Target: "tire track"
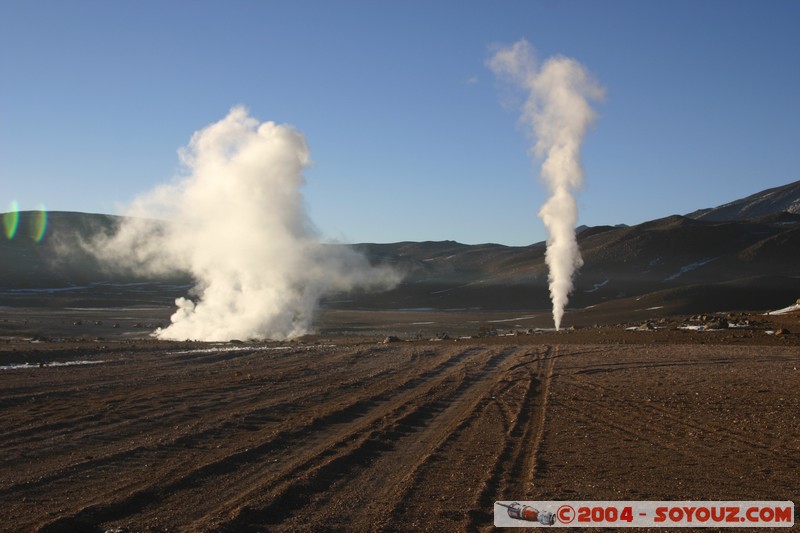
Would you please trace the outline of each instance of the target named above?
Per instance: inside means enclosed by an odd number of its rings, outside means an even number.
[[[263,426],[265,422],[277,420],[271,414],[319,398],[319,390],[299,392],[289,398],[270,398],[260,401],[261,393],[253,393],[236,402],[246,407],[245,411],[236,411],[236,417],[216,406],[213,394],[209,403],[197,406],[196,411],[210,411],[214,413],[210,420],[203,419],[201,429],[194,426],[187,428],[195,432],[187,432],[177,437],[173,436],[166,441],[150,436],[148,442],[108,454],[99,454],[95,451],[82,461],[73,461],[47,476],[40,476],[34,484],[50,484],[60,479],[107,467],[114,463],[128,463],[134,456],[152,456],[151,462],[157,462],[160,455],[172,452],[177,449],[214,446],[214,441],[229,440],[239,433],[248,433],[252,427],[243,421],[258,421],[257,427]],[[149,417],[157,418],[160,424],[168,424],[167,430],[178,424],[193,421],[192,415],[180,414],[178,420],[167,409],[168,405],[157,408],[146,409],[142,415],[128,418],[123,415],[123,420],[108,423],[88,425],[84,433],[80,427],[72,429],[65,427],[64,437],[80,443],[87,441],[95,443],[107,440],[109,446],[122,439],[138,435],[141,431],[141,422],[137,419]],[[29,486],[33,483],[30,480],[0,489],[0,496]],[[387,377],[382,371],[369,376],[370,381]],[[130,407],[132,413],[136,413],[136,403]],[[99,415],[95,415],[88,420],[103,418]],[[232,391],[226,390],[225,395],[231,395]],[[19,446],[24,445],[24,443],[13,443]],[[69,447],[75,448],[77,443]],[[141,461],[148,464],[146,459]]]
[[[356,423],[365,424],[364,419],[371,407],[385,402],[387,398],[398,392],[413,397],[424,383],[436,379],[474,352],[474,347],[458,351],[434,352],[432,360],[428,361],[420,375],[412,368],[399,380],[380,380],[366,385],[355,398],[349,387],[339,393],[344,400],[335,401],[337,395],[331,395],[337,388],[324,387],[328,400],[323,403],[328,411],[310,418],[287,417],[282,429],[267,429],[251,438],[252,445],[229,451],[208,463],[187,467],[176,479],[175,472],[166,473],[161,479],[135,487],[130,487],[113,498],[103,495],[101,501],[111,503],[91,504],[57,522],[84,525],[119,520],[133,513],[143,516],[158,514],[158,509],[170,503],[176,505],[186,494],[207,492],[209,483],[218,486],[213,496],[222,501],[241,492],[242,488],[275,476],[292,463],[291,447],[298,443],[308,446],[316,444],[323,449],[330,445],[329,429]],[[233,436],[224,434],[219,437],[230,440]],[[149,464],[148,459],[140,459],[139,463]],[[170,450],[161,448],[160,453],[167,454]],[[213,502],[208,502],[208,508],[214,508]],[[131,466],[126,460],[127,469]]]
[[[535,357],[535,369],[529,373],[525,381],[525,389],[522,401],[517,404],[515,420],[507,436],[503,450],[499,456],[493,471],[470,514],[469,529],[483,528],[492,523],[494,501],[508,499],[533,499],[535,478],[539,460],[539,451],[544,434],[548,397],[558,351],[551,346],[547,346]]]
[[[564,381],[582,388],[602,392],[605,397],[614,397],[613,406],[609,405],[607,401],[592,402],[589,412],[596,413],[604,412],[605,417],[588,416],[581,413],[587,421],[601,421],[615,428],[619,431],[644,440],[648,440],[664,447],[665,437],[670,437],[668,442],[674,440],[674,436],[663,428],[679,428],[686,434],[702,432],[724,437],[728,442],[735,441],[741,445],[741,451],[764,453],[768,453],[780,461],[793,460],[797,459],[797,449],[784,446],[777,448],[773,440],[763,440],[756,438],[757,434],[751,432],[745,434],[733,431],[730,427],[706,421],[702,424],[693,422],[689,416],[675,414],[674,410],[659,406],[657,402],[643,402],[620,398],[608,387],[575,377]],[[627,414],[624,428],[614,423],[614,417],[609,415],[624,410]],[[683,446],[672,446],[672,448],[679,449]],[[656,439],[646,437],[654,434]],[[659,419],[661,423],[652,423]]]
[[[503,368],[497,369],[483,397],[474,402],[471,408],[448,435],[422,459],[410,474],[411,478],[388,512],[381,528],[391,531],[410,528],[429,531],[474,530],[492,523],[490,510],[500,486],[502,456],[511,456],[510,448],[519,440],[520,429],[537,426],[530,421],[531,399],[537,396],[537,373],[531,364],[540,369],[544,353],[532,353],[518,349]],[[441,480],[432,486],[429,479]],[[508,411],[513,412],[513,421],[509,420]]]
[[[6,405],[6,388],[0,387],[0,530],[87,531],[320,531],[492,530],[493,502],[500,499],[557,499],[568,495],[588,499],[691,499],[705,494],[716,499],[751,499],[758,494],[774,494],[785,500],[795,493],[800,399],[792,389],[796,357],[728,348],[634,345],[523,345],[524,338],[429,343],[353,344],[336,348],[295,346],[290,349],[192,354],[136,353],[111,365],[45,369],[25,375],[0,373],[0,385],[10,383],[15,402]]]
[[[93,456],[88,456],[87,460],[76,463],[68,457],[64,458],[69,464],[65,467],[50,467],[46,474],[13,484],[0,492],[0,498],[5,493],[11,493],[24,499],[25,492],[37,491],[40,486],[47,486],[51,490],[57,490],[58,483],[70,483],[70,479],[100,476],[101,478],[93,482],[102,484],[106,479],[108,484],[107,494],[100,496],[107,500],[110,493],[141,491],[142,484],[120,486],[119,479],[114,477],[110,472],[116,469],[125,471],[127,475],[119,478],[136,477],[135,469],[147,468],[157,464],[169,456],[173,463],[178,462],[178,467],[137,477],[146,480],[145,486],[150,486],[162,479],[171,479],[182,471],[190,471],[195,468],[196,460],[191,457],[180,459],[181,455],[194,454],[199,447],[212,448],[215,440],[229,446],[224,439],[236,436],[231,428],[248,433],[251,428],[241,426],[235,418],[236,413],[229,413],[229,416],[217,419],[222,425],[208,427],[203,419],[199,424],[200,432],[189,432],[165,442],[150,442],[107,454],[96,455],[96,442],[83,443],[91,445]],[[383,372],[374,372],[367,376],[370,380],[384,377]],[[258,394],[254,394],[240,403],[247,407]],[[109,441],[115,441],[119,437],[111,430],[105,428],[106,433],[111,433]],[[228,394],[235,397],[235,391],[230,390],[230,384],[223,384]],[[310,398],[321,393],[319,389],[303,395]],[[333,389],[328,386],[320,390],[327,396]],[[245,414],[249,415],[259,412],[249,409]],[[268,404],[266,409],[272,409],[274,405]],[[212,440],[203,446],[203,440]],[[198,383],[196,388],[201,388],[202,383]],[[159,422],[164,422],[162,416]],[[103,430],[94,428],[98,432]]]
[[[446,397],[438,400],[438,409],[427,423],[396,441],[392,449],[383,453],[369,464],[369,468],[361,469],[336,486],[336,492],[352,504],[348,507],[339,509],[336,505],[320,507],[315,501],[313,520],[301,519],[292,521],[290,527],[317,530],[326,526],[352,528],[358,530],[376,529],[382,520],[386,521],[402,503],[406,488],[415,481],[417,472],[426,459],[438,453],[446,442],[450,441],[478,418],[489,401],[490,395],[496,384],[497,376],[502,374],[501,367],[507,367],[506,361],[511,360],[518,351],[518,347],[508,347],[500,350],[492,349],[464,366],[464,380]],[[476,467],[469,471],[459,470],[458,465],[454,464],[455,474],[481,472],[473,456],[471,463]],[[496,425],[496,419],[484,419],[489,421]],[[481,435],[491,437],[487,431]],[[461,483],[464,488],[470,485]],[[474,456],[482,453],[475,451]],[[481,448],[469,448],[474,451]]]
[[[382,501],[381,487],[394,488],[394,483],[401,482],[406,471],[393,472],[391,455],[400,454],[414,456],[427,446],[429,428],[434,427],[437,432],[446,431],[446,425],[436,429],[438,419],[448,419],[450,412],[464,409],[456,403],[481,380],[477,373],[468,371],[467,367],[484,363],[483,358],[494,361],[506,356],[507,350],[493,355],[483,348],[471,350],[469,359],[451,360],[448,365],[452,370],[416,394],[401,394],[390,404],[391,412],[382,416],[376,424],[363,431],[347,434],[330,449],[321,454],[316,454],[281,477],[271,490],[275,494],[263,504],[240,509],[231,520],[224,522],[221,527],[233,530],[241,530],[262,523],[276,524],[280,521],[291,523],[291,530],[297,527],[315,530],[320,521],[335,514],[344,526],[357,519],[359,513],[349,517],[348,507],[326,510],[324,501],[320,502],[318,496],[335,486],[337,494],[351,494],[353,505],[368,499],[373,503]],[[313,523],[304,520],[301,511],[312,502],[315,510]],[[375,483],[374,472],[379,472],[379,483]],[[372,479],[364,475],[367,465]],[[414,388],[419,389],[421,384],[415,383]]]

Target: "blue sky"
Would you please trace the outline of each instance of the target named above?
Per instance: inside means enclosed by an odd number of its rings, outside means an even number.
[[[405,1],[401,2],[309,1],[6,1],[0,2],[0,212],[16,199],[20,208],[119,213],[125,203],[179,173],[177,149],[187,144],[193,132],[224,117],[233,105],[244,104],[255,118],[291,124],[305,134],[315,166],[307,172],[306,197],[310,213],[324,237],[352,242],[450,239],[468,243],[530,244],[546,238],[536,214],[546,195],[528,153],[529,140],[518,120],[521,96],[497,83],[485,63],[493,48],[527,38],[543,60],[556,53],[571,57],[585,65],[606,89],[606,101],[596,106],[599,117],[584,146],[585,187],[579,195],[580,225],[633,223],[716,205],[800,178],[800,1],[534,1]]]

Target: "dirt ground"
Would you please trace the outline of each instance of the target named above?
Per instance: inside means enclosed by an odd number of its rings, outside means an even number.
[[[114,318],[107,309],[76,320],[73,311],[5,310],[0,325],[0,531],[490,531],[494,500],[797,500],[800,483],[800,316],[738,316],[751,326],[715,332],[676,329],[700,317],[657,322],[634,332],[627,324],[579,328],[568,332],[528,331],[526,317],[484,317],[457,331],[465,317],[407,316],[367,314],[323,317],[320,334],[291,342],[163,342],[150,339],[143,330],[149,310]],[[490,337],[464,338],[480,324],[496,326]],[[394,328],[402,341],[383,344],[383,334]],[[332,324],[349,324],[337,334]]]

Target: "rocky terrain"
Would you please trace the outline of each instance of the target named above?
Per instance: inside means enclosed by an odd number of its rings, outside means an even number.
[[[492,530],[494,500],[791,500],[800,490],[796,473],[800,439],[800,341],[797,310],[775,315],[737,314],[721,329],[721,317],[684,316],[629,325],[585,327],[560,332],[524,328],[531,320],[499,314],[462,314],[323,311],[320,334],[289,342],[192,343],[154,341],[129,321],[113,329],[119,311],[84,310],[81,324],[75,325],[76,311],[53,311],[45,316],[34,309],[4,315],[0,349],[0,471],[0,531],[398,531]],[[73,337],[33,338],[24,330],[51,319],[54,333],[72,333]],[[131,322],[156,319],[157,311],[131,310]],[[106,329],[104,338],[90,337],[93,328]],[[435,333],[447,327],[453,336]]]
[[[783,211],[743,220],[716,221],[676,216],[631,227],[585,228],[578,238],[585,261],[561,331],[552,330],[541,243],[519,249],[493,244],[470,246],[452,242],[360,245],[373,262],[393,264],[407,274],[400,287],[382,294],[330,295],[317,311],[314,334],[284,342],[242,339],[216,343],[156,341],[150,332],[168,323],[174,298],[187,293],[193,280],[181,275],[155,280],[110,273],[81,251],[77,238],[114,227],[114,217],[53,212],[44,239],[25,238],[29,214],[20,215],[18,236],[0,244],[0,531],[97,532],[194,531],[491,531],[496,500],[793,500],[800,491],[797,472],[800,453],[800,283],[796,274],[800,217]]]

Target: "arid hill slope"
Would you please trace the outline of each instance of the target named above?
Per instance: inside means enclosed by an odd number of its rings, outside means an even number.
[[[755,310],[782,307],[800,297],[800,279],[796,267],[800,258],[800,215],[791,211],[800,203],[800,181],[712,209],[683,216],[676,215],[631,226],[601,226],[581,229],[577,240],[585,263],[577,275],[570,306],[579,308],[647,299],[652,306],[683,312],[707,312],[731,309]],[[418,309],[545,309],[549,307],[544,242],[518,248],[496,244],[467,245],[451,241],[355,245],[375,263],[391,264],[405,274],[404,282],[389,293],[330,295],[323,304],[331,308]],[[79,245],[98,232],[110,232],[123,219],[104,215],[59,212],[49,213],[48,229],[41,243],[30,237],[36,213],[22,212],[14,239],[0,238],[0,293],[7,305],[37,304],[44,298],[61,296],[99,302],[111,299],[145,301],[152,296],[163,302],[184,294],[192,278],[178,271],[171,278],[155,280],[107,271]],[[749,213],[761,215],[755,218],[740,218]]]

